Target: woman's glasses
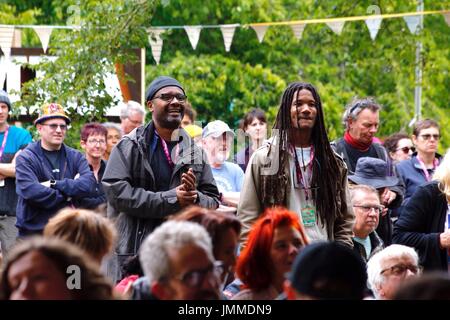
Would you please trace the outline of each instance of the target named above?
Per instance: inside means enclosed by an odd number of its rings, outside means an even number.
[[[403,153],[408,154],[410,150],[414,153],[415,151],[415,147],[411,147],[405,146],[407,147],[404,147],[396,149],[396,151],[397,151],[401,150]]]

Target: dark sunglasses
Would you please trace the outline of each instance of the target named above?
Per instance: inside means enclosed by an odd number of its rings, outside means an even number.
[[[408,154],[410,150],[414,153],[415,151],[415,147],[406,147],[408,146],[405,147],[396,149],[396,151],[397,151],[401,150],[403,153]]]
[[[440,135],[438,134],[424,134],[419,136],[421,137],[425,140],[430,140],[431,137],[435,138],[434,139],[434,140],[438,140],[440,139]]]
[[[47,126],[52,130],[57,130],[58,126],[62,131],[64,131],[71,127],[70,126],[63,124],[42,124],[40,125]]]
[[[187,96],[181,93],[175,94],[165,93],[167,94],[162,94],[158,96],[155,96],[154,99],[160,99],[167,102],[171,102],[175,97],[179,102],[185,102],[187,98]]]

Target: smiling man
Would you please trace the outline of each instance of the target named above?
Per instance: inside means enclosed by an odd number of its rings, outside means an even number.
[[[50,218],[59,210],[68,206],[76,206],[77,199],[88,195],[94,190],[95,179],[84,156],[78,151],[67,146],[63,143],[71,120],[65,113],[61,105],[54,103],[49,103],[42,107],[39,117],[35,122],[36,127],[40,137],[38,141],[31,144],[18,155],[16,162],[16,190],[18,195],[17,214],[17,225],[20,237],[41,233]]]
[[[278,206],[284,206],[298,214],[311,241],[338,241],[353,248],[351,236],[354,216],[348,192],[347,171],[342,160],[331,148],[325,128],[323,110],[320,97],[315,87],[308,83],[295,82],[289,85],[284,91],[274,127],[273,135],[265,145],[257,150],[253,155],[246,170],[238,210],[238,215],[243,225],[241,240],[244,243],[250,229],[259,216],[267,207]]]
[[[108,273],[115,280],[121,277],[118,268],[126,258],[136,254],[144,238],[163,222],[166,217],[177,212],[184,207],[194,204],[209,208],[218,208],[219,193],[205,155],[189,136],[185,130],[180,128],[187,97],[181,84],[171,77],[159,76],[149,86],[146,93],[147,106],[152,115],[152,122],[138,128],[123,138],[112,151],[102,180],[108,201],[108,216],[114,219],[120,233],[116,255],[110,262]]]

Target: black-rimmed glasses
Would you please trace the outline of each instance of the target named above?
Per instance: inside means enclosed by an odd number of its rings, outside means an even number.
[[[159,96],[155,96],[154,99],[160,99],[166,102],[170,102],[175,98],[180,102],[184,102],[187,100],[187,96],[183,94],[180,93],[176,94],[164,93],[166,94],[160,94]]]

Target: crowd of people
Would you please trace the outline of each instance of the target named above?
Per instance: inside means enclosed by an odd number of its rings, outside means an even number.
[[[63,106],[55,102],[43,105],[34,123],[39,137],[35,142],[28,131],[8,123],[12,105],[7,93],[0,90],[0,299],[34,299],[236,300],[407,299],[450,299],[449,257],[450,241],[450,148],[443,157],[437,153],[441,130],[437,121],[430,119],[416,121],[411,136],[402,131],[384,139],[376,138],[382,106],[372,98],[353,99],[343,112],[344,136],[330,142],[325,125],[326,116],[318,90],[311,83],[293,82],[284,90],[271,132],[265,111],[255,108],[246,113],[236,131],[220,119],[212,121],[202,127],[180,81],[161,75],[151,82],[145,93],[146,106],[129,100],[120,112],[120,123],[85,123],[80,132],[81,152],[64,143],[71,121]],[[151,120],[145,124],[146,109],[151,113]],[[241,149],[233,153],[236,139]]]

